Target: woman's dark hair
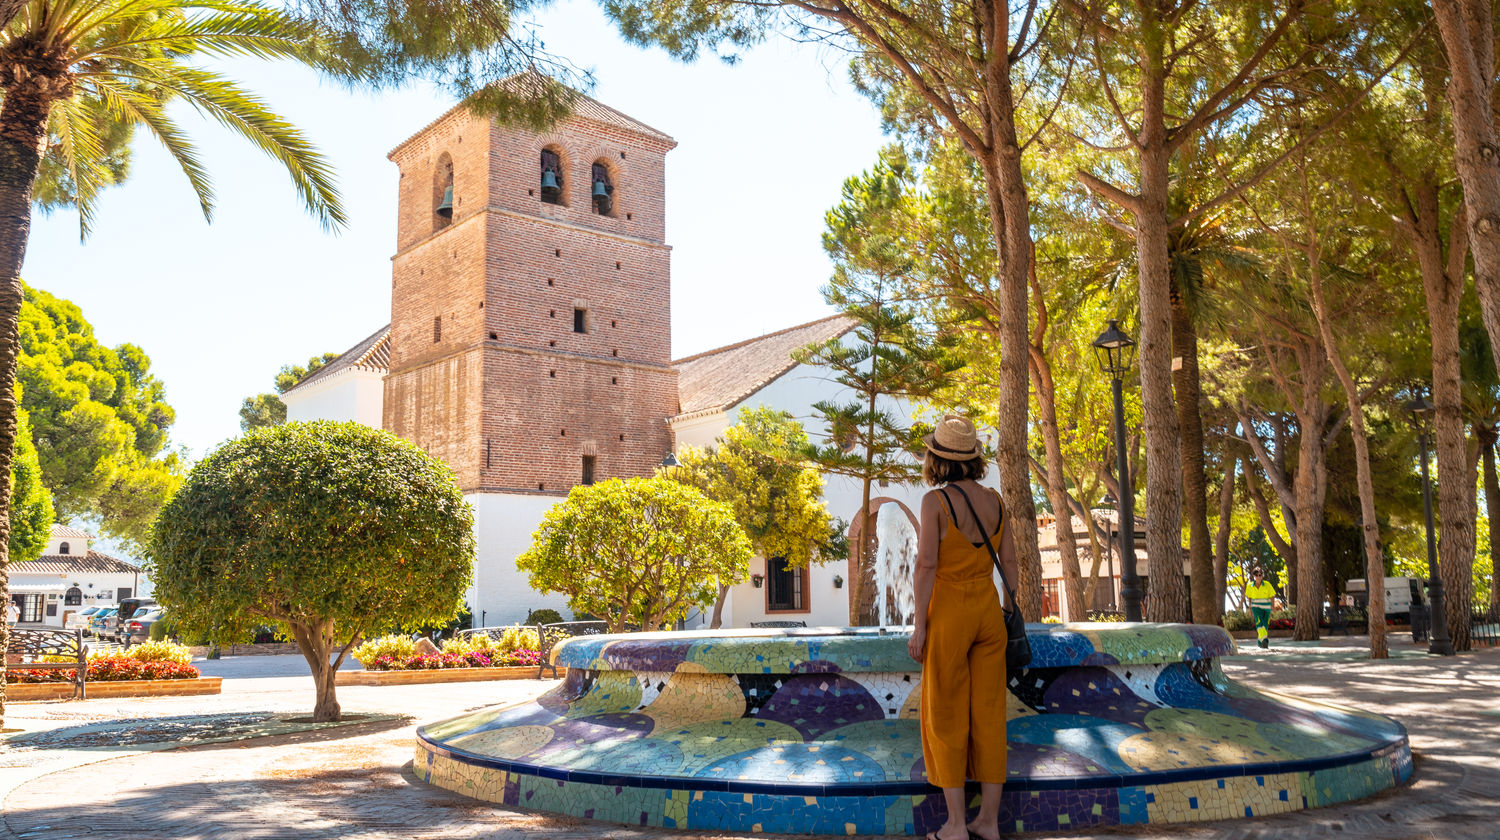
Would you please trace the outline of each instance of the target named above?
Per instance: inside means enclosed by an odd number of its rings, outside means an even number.
[[[987,471],[987,463],[983,457],[964,460],[953,460],[937,455],[928,449],[922,468],[922,478],[929,486],[937,486],[965,479],[978,480],[983,478]]]

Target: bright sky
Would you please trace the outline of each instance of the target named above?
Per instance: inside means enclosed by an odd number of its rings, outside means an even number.
[[[396,169],[386,158],[387,151],[452,106],[450,98],[418,87],[380,96],[349,93],[295,66],[234,64],[236,77],[309,134],[336,165],[352,224],[340,235],[325,234],[300,208],[284,174],[245,142],[182,111],[215,177],[219,202],[213,224],[205,224],[187,182],[166,154],[143,132],[137,139],[131,182],[106,194],[90,241],[79,245],[76,214],[60,213],[35,219],[23,276],[31,284],[78,303],[105,344],[136,343],[147,352],[178,414],[172,440],[197,456],[238,433],[238,408],[245,395],[269,390],[278,367],[327,351],[342,352],[389,320],[390,259],[394,241]],[[820,243],[823,213],[838,201],[843,179],[870,166],[884,141],[875,109],[848,84],[845,58],[835,51],[773,40],[730,67],[710,58],[691,65],[625,44],[591,1],[564,0],[537,20],[546,48],[596,72],[594,97],[675,137],[680,146],[668,155],[667,240],[672,247],[673,355],[683,356],[823,316],[829,312],[819,293],[831,270]]]

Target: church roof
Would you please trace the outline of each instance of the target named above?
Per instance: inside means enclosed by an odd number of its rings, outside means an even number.
[[[97,573],[134,573],[139,571],[139,567],[105,554],[90,550],[87,555],[42,555],[37,560],[11,563],[8,568],[9,574],[50,574],[67,575]]]
[[[388,369],[390,344],[389,338],[390,328],[389,323],[361,341],[334,360],[303,379],[287,392],[298,389],[350,369],[362,370],[383,373]]]
[[[854,327],[854,320],[845,315],[835,315],[677,360],[672,365],[677,369],[680,407],[677,419],[729,409],[761,390],[797,365],[791,354],[802,347],[842,336]]]
[[[636,134],[647,136],[671,145],[676,146],[675,139],[663,132],[575,90],[577,95],[569,116],[604,124]],[[389,154],[394,155],[408,144],[450,116],[466,107],[466,103],[460,102],[394,147]],[[545,78],[535,70],[528,70],[513,75],[496,83],[516,88],[523,88]]]
[[[50,537],[56,539],[82,539],[87,540],[94,539],[92,535],[82,530],[70,526],[59,524],[53,524],[50,528]]]

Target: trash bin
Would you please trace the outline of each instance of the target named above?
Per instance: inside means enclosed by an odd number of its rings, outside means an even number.
[[[1429,608],[1425,605],[1413,603],[1410,607],[1410,624],[1413,642],[1418,643],[1427,641],[1430,627],[1430,617]]]

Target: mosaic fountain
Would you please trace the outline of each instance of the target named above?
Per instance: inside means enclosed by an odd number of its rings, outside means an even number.
[[[422,780],[486,802],[626,824],[702,830],[820,834],[923,834],[944,821],[942,797],[926,783],[917,725],[920,667],[907,656],[904,631],[823,628],[580,637],[557,646],[552,659],[569,670],[561,684],[530,703],[486,710],[419,729],[414,771]],[[1009,681],[1009,770],[1000,825],[1007,832],[1251,817],[1359,799],[1408,780],[1413,767],[1404,727],[1385,717],[1257,690],[1229,681],[1218,661],[1235,650],[1231,638],[1216,626],[1117,623],[1031,626],[1034,666]]]

